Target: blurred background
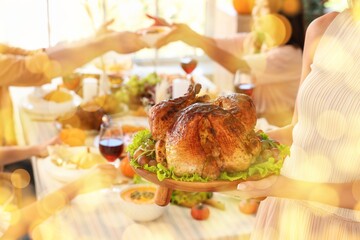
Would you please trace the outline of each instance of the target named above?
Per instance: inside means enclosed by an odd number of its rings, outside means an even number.
[[[116,19],[112,26],[113,30],[127,30],[134,31],[151,25],[152,21],[145,16],[146,13],[157,15],[174,22],[184,22],[199,33],[211,36],[226,36],[237,32],[249,30],[250,14],[239,14],[234,10],[233,0],[111,0],[0,0],[0,42],[28,49],[37,49],[55,45],[65,41],[71,41],[91,35],[105,20]],[[233,77],[222,68],[208,59],[200,49],[193,48],[181,42],[175,42],[164,47],[159,50],[151,49],[145,49],[129,56],[125,56],[109,53],[107,57],[110,61],[117,61],[116,58],[121,59],[130,57],[134,66],[140,66],[143,71],[159,71],[183,72],[179,66],[179,59],[185,55],[192,55],[197,57],[199,64],[196,70],[198,74],[205,75],[216,83]],[[347,4],[347,0],[302,0],[304,5],[304,13],[307,24],[316,17],[333,10],[343,10]],[[96,66],[96,60],[88,64]]]

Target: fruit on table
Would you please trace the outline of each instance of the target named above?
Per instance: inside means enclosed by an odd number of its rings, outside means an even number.
[[[63,143],[68,145],[71,146],[81,146],[85,144],[86,136],[86,132],[78,128],[65,128],[60,131],[60,138]]]
[[[255,214],[257,211],[260,204],[260,201],[257,199],[244,199],[239,202],[239,209],[242,213],[247,214]]]
[[[253,6],[254,6],[254,0],[233,0],[233,6],[237,13],[240,14],[251,14]]]
[[[64,76],[63,77],[63,83],[64,87],[70,90],[75,90],[79,87],[82,80],[82,76],[80,74],[76,73],[71,73],[71,74]]]
[[[104,158],[99,154],[94,152],[91,152],[90,148],[87,148],[82,151],[72,156],[69,161],[70,162],[76,165],[78,168],[83,169],[87,169],[92,167],[97,164],[106,162]]]
[[[44,100],[50,101],[58,103],[61,103],[73,100],[71,94],[68,93],[58,88],[58,89],[50,91],[50,92],[43,97]]]
[[[205,205],[201,203],[196,205],[191,208],[191,215],[194,219],[199,220],[205,220],[209,218],[210,214],[210,209]]]
[[[130,167],[130,162],[128,156],[127,156],[123,158],[122,159],[120,163],[120,170],[123,175],[130,178],[133,178],[135,174],[135,172],[131,166]]]
[[[116,96],[110,95],[101,95],[103,96],[99,96],[94,99],[92,104],[95,104],[102,108],[105,113],[111,114],[115,113],[120,112],[121,108],[121,105],[120,105],[115,97]]]

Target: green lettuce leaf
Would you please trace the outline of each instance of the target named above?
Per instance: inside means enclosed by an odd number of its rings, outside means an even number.
[[[269,158],[265,161],[258,163],[254,163],[245,171],[233,173],[222,172],[218,180],[222,180],[233,181],[242,179],[245,180],[253,176],[262,178],[271,175],[275,174],[279,174],[285,158],[290,154],[290,150],[288,146],[280,144],[276,144],[276,142],[268,138],[268,137],[265,133],[261,133],[261,137],[262,139],[270,142],[272,147],[276,147],[280,150],[279,157],[277,161],[272,157]],[[168,168],[159,163],[155,166],[150,166],[146,164],[142,167],[143,169],[156,174],[159,181],[163,181],[165,179],[171,179],[179,181],[194,182],[207,182],[210,180],[208,178],[204,178],[197,174],[188,174],[181,176],[176,176],[172,168]],[[155,141],[151,138],[151,134],[149,130],[144,130],[139,132],[135,135],[131,144],[127,148],[127,150],[130,154],[131,159],[130,164],[136,168],[141,167],[133,157],[135,151],[140,147],[144,152],[143,154],[149,155],[150,151],[154,155],[154,149]]]

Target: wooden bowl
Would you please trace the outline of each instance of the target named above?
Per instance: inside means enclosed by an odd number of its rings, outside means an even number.
[[[157,190],[155,198],[155,203],[161,206],[166,206],[170,201],[171,194],[174,189],[183,191],[192,192],[218,192],[235,190],[237,187],[237,185],[245,180],[240,179],[234,181],[218,180],[206,182],[192,182],[178,181],[171,179],[165,179],[161,181],[158,179],[156,174],[145,170],[140,168],[134,168],[136,174],[153,183],[159,185],[159,187]],[[255,180],[260,179],[257,177],[251,177],[251,179],[246,180]]]

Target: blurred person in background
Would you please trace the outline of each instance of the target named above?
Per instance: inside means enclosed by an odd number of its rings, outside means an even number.
[[[1,165],[5,165],[17,162],[24,159],[29,158],[33,156],[41,157],[45,157],[48,155],[47,146],[61,143],[61,139],[57,136],[44,142],[36,145],[28,146],[0,146],[0,163]]]
[[[273,176],[257,181],[250,181],[239,184],[237,194],[240,198],[267,197],[260,205],[251,239],[341,239],[352,240],[359,239],[360,233],[360,94],[360,47],[359,43],[360,33],[360,0],[348,0],[349,8],[340,12],[330,12],[316,19],[309,25],[306,35],[304,51],[302,75],[294,117],[291,125],[267,133],[272,138],[282,143],[291,144],[291,155],[285,160],[280,176]]]
[[[250,74],[255,86],[252,95],[254,101],[258,112],[258,117],[265,117],[269,123],[279,126],[283,126],[290,123],[293,112],[301,74],[301,66],[302,52],[304,41],[304,25],[302,7],[300,0],[293,0],[297,4],[297,8],[290,11],[282,5],[283,1],[279,0],[255,0],[255,5],[252,12],[253,26],[251,32],[244,32],[238,33],[233,36],[224,38],[219,38],[204,36],[192,30],[188,25],[181,23],[177,23],[169,24],[163,19],[151,16],[147,16],[154,20],[154,25],[169,26],[173,29],[169,34],[159,40],[157,43],[158,48],[175,41],[181,41],[193,47],[200,48],[213,60],[230,72],[234,74],[238,71],[245,74]],[[285,39],[270,39],[280,33],[276,29],[283,29],[283,26],[275,25],[279,15],[285,17],[285,20],[279,20],[285,23],[289,23],[286,29]],[[273,26],[271,20],[275,20]],[[269,30],[269,34],[265,31]]]
[[[81,176],[76,180],[61,187],[57,190],[47,195],[39,200],[19,209],[7,209],[6,205],[5,207],[0,206],[0,238],[12,240],[15,239],[39,239],[36,236],[36,227],[43,223],[47,219],[60,211],[70,203],[77,195],[92,192],[109,187],[112,185],[116,176],[116,170],[114,166],[110,164],[99,164],[92,169],[87,173]]]
[[[138,33],[128,32],[117,32],[109,30],[108,27],[114,21],[108,21],[101,26],[97,31],[95,35],[84,39],[72,42],[65,42],[49,48],[31,51],[2,44],[0,44],[0,146],[16,146],[17,142],[15,133],[13,117],[13,108],[9,91],[9,86],[40,86],[51,81],[52,78],[66,75],[85,64],[109,51],[115,51],[121,54],[131,53],[146,47],[146,44],[141,41]],[[19,158],[15,163],[10,163],[10,158],[5,160],[0,163],[6,162],[5,171],[12,172],[20,168],[24,169],[29,172],[31,179],[30,184],[25,192],[29,195],[34,195],[34,185],[32,168],[30,160],[25,159],[32,154],[27,154],[22,162]],[[32,147],[28,147],[26,152],[37,155]],[[21,148],[24,152],[26,147]],[[18,155],[21,151],[16,151]],[[15,147],[9,149],[18,149]]]
[[[110,21],[103,24],[99,29],[95,35],[88,38],[72,42],[61,43],[55,46],[40,50],[30,51],[2,44],[0,44],[0,116],[2,120],[0,127],[0,145],[16,145],[16,140],[12,118],[13,114],[11,101],[8,89],[11,86],[39,86],[50,82],[52,78],[66,75],[73,72],[76,68],[80,67],[94,59],[112,50],[122,54],[131,53],[146,47],[146,44],[141,41],[138,34],[131,32],[119,32],[109,31],[108,26],[113,22]]]
[[[56,136],[51,139],[36,145],[26,146],[0,146],[0,166],[4,167],[6,172],[13,172],[21,168],[22,169],[26,170],[30,178],[28,184],[22,188],[23,197],[24,199],[22,201],[24,206],[36,200],[35,191],[35,186],[33,177],[33,173],[30,160],[23,160],[25,159],[29,159],[34,156],[39,157],[44,157],[48,156],[48,152],[47,147],[50,145],[60,144],[61,142],[60,137]],[[25,181],[27,180],[27,176],[21,176]],[[17,163],[21,162],[21,164]]]

